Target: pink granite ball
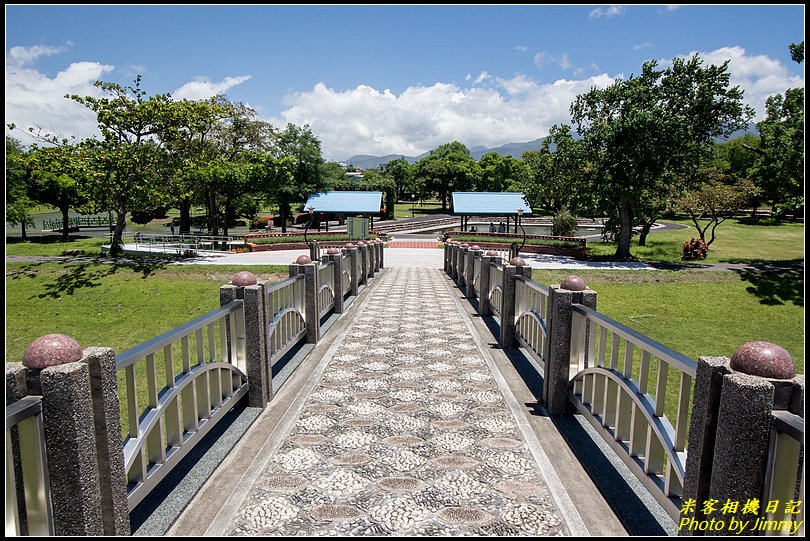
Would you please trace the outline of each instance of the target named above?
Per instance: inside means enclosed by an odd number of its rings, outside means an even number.
[[[34,340],[25,351],[22,363],[26,367],[34,369],[39,369],[77,361],[83,357],[83,350],[74,338],[61,334],[48,334]]]

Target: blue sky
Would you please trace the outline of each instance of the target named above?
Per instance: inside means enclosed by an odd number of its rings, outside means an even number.
[[[766,96],[804,85],[804,66],[791,61],[787,45],[804,40],[804,5],[775,6],[558,5],[468,6],[193,6],[62,6],[6,5],[6,121],[82,138],[95,134],[93,114],[63,97],[67,93],[94,96],[98,91],[91,84],[98,79],[126,84],[139,72],[148,94],[170,92],[176,98],[200,99],[219,92],[253,107],[261,117],[281,127],[286,123],[309,124],[320,139],[326,159],[342,160],[354,154],[417,154],[453,140],[484,148],[545,137],[554,123],[570,123],[569,105],[576,95],[639,72],[644,61],[656,58],[664,67],[673,58],[698,52],[706,62],[718,63],[729,58],[732,83],[745,89],[746,100],[761,114]]]

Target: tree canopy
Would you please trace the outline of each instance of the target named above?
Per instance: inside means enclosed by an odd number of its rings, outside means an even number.
[[[686,183],[694,182],[701,163],[710,151],[714,138],[727,135],[745,127],[754,111],[742,103],[743,92],[737,87],[729,87],[728,64],[703,66],[702,60],[695,55],[689,59],[675,59],[672,66],[664,70],[658,69],[656,60],[644,63],[640,75],[617,81],[602,90],[597,88],[577,97],[571,108],[572,117],[584,142],[594,169],[588,188],[596,197],[600,209],[616,228],[617,246],[616,257],[630,258],[630,241],[634,226],[638,223],[647,202],[666,199],[674,178]]]

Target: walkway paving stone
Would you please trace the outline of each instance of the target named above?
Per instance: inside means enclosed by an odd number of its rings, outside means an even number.
[[[227,534],[236,535],[556,535],[568,533],[540,470],[482,354],[471,335],[438,269],[386,269],[372,294],[298,414],[289,433],[270,457],[230,521]]]

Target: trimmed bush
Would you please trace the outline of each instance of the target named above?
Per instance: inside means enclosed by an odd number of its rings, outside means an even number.
[[[554,236],[574,236],[578,227],[578,220],[566,207],[562,207],[561,210],[552,218],[551,233]]]
[[[708,251],[708,245],[701,239],[692,238],[691,240],[684,243],[682,249],[682,260],[703,260],[706,258]]]

